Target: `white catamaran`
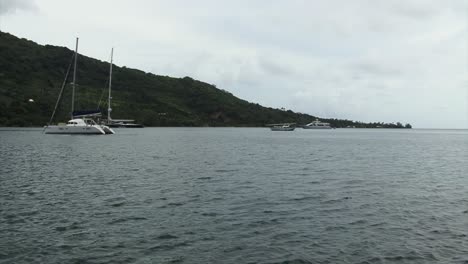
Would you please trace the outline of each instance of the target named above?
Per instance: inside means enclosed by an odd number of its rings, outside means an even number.
[[[113,130],[106,126],[100,125],[95,122],[91,117],[100,115],[100,111],[75,111],[74,107],[74,103],[76,80],[77,63],[78,51],[78,37],[76,40],[76,46],[74,56],[74,66],[72,88],[71,116],[71,120],[66,123],[60,123],[57,125],[50,125],[53,119],[67,80],[69,70],[68,70],[60,92],[59,97],[48,125],[44,126],[44,134],[95,134],[99,135],[106,134],[114,134]]]

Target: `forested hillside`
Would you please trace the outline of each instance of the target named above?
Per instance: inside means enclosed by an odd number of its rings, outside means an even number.
[[[188,77],[178,78],[160,76],[135,69],[114,66],[112,112],[114,118],[126,118],[135,119],[147,126],[262,126],[266,124],[287,122],[305,124],[315,120],[315,116],[265,107],[238,98],[230,93],[209,84]],[[43,46],[28,40],[18,38],[8,33],[0,32],[0,126],[43,126],[48,122],[59,94],[60,88],[73,55],[73,51],[66,48],[47,45]],[[109,64],[80,54],[78,59],[77,86],[75,101],[75,109],[95,109],[99,106],[105,114]],[[54,121],[66,121],[70,114],[71,94],[71,86],[67,84]],[[401,127],[401,124],[364,123],[334,119],[320,119],[329,122],[336,127],[354,126],[359,127]],[[71,82],[71,75],[67,82]]]

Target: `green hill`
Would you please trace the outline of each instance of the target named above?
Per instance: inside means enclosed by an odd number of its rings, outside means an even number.
[[[263,126],[269,123],[280,123],[287,122],[303,124],[313,121],[316,117],[309,115],[265,107],[238,98],[229,93],[214,86],[188,77],[178,78],[157,75],[130,68],[114,66],[113,83],[112,117],[123,119],[135,119],[147,126]],[[73,55],[73,51],[66,48],[47,45],[43,46],[28,40],[18,38],[8,33],[0,32],[0,126],[43,126],[48,122],[58,96],[64,77]],[[78,60],[77,87],[75,102],[75,109],[97,109],[101,97],[100,109],[106,109],[107,84],[109,63],[81,55]],[[71,88],[67,84],[54,121],[66,121],[70,114]],[[368,124],[346,120],[328,119],[319,119],[331,123],[336,127],[354,126],[359,127],[400,127],[400,125],[376,123]]]

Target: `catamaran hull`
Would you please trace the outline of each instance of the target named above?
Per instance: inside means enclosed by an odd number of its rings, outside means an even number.
[[[104,134],[115,134],[114,130],[110,128],[111,127],[105,125],[101,125],[102,130],[106,133]]]
[[[80,134],[97,135],[101,135],[106,134],[102,128],[92,125],[94,126],[49,126],[45,127],[44,133],[47,134]]]
[[[317,126],[303,126],[303,129],[331,129],[331,127],[327,126],[321,126],[323,127]]]
[[[293,127],[279,127],[281,128],[275,127],[271,127],[271,129],[270,127],[271,131],[294,131],[295,128]]]

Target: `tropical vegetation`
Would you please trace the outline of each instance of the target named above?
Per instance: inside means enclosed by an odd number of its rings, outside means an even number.
[[[157,75],[130,68],[114,66],[113,83],[112,114],[113,118],[135,119],[147,126],[262,126],[273,123],[292,123],[305,124],[315,120],[317,116],[263,106],[236,97],[230,93],[213,85],[187,77],[177,78]],[[42,126],[48,123],[74,52],[67,48],[48,45],[43,46],[26,39],[22,39],[5,32],[0,32],[0,126]],[[102,108],[105,115],[109,63],[81,55],[78,60],[76,102],[75,109],[91,109]],[[347,120],[317,118],[322,121],[329,122],[335,127],[372,127],[411,128],[410,124],[392,123],[366,123]],[[71,85],[67,85],[61,98],[54,121],[65,121],[70,116],[71,102]],[[72,82],[70,77],[65,83]]]

